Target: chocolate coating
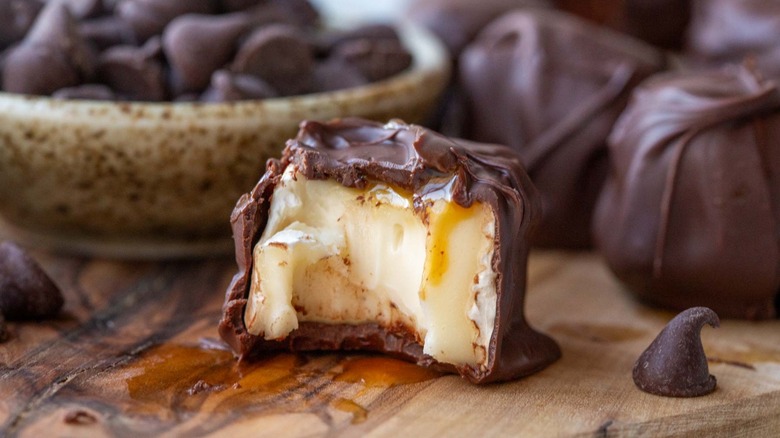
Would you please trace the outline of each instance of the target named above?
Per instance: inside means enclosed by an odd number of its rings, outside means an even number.
[[[716,387],[716,378],[709,374],[708,362],[701,342],[700,333],[705,323],[716,328],[721,324],[717,314],[707,307],[695,307],[682,312],[672,319],[637,360],[633,369],[633,381],[639,389],[652,394],[671,397],[694,397],[706,395],[714,391]]]
[[[590,245],[590,220],[593,208],[606,174],[607,154],[606,139],[627,102],[631,91],[640,81],[665,67],[664,55],[649,46],[567,15],[544,10],[510,12],[486,27],[478,39],[465,50],[460,60],[460,79],[468,117],[466,137],[474,140],[508,145],[519,153],[531,177],[542,196],[542,221],[531,240],[535,246],[581,248]]]
[[[538,212],[538,199],[531,183],[515,154],[503,146],[456,142],[419,126],[395,122],[385,125],[358,119],[343,119],[327,123],[303,122],[297,138],[289,141],[281,160],[269,160],[266,173],[254,189],[239,200],[231,218],[236,247],[236,258],[239,270],[228,289],[219,328],[222,338],[242,357],[268,350],[288,349],[295,351],[322,350],[364,350],[385,352],[421,365],[458,373],[476,384],[513,379],[542,369],[560,356],[560,350],[553,340],[533,330],[526,322],[523,311],[528,247],[526,239]],[[414,335],[404,328],[386,328],[375,324],[335,325],[304,322],[283,341],[270,341],[248,334],[243,319],[252,267],[252,251],[267,221],[270,198],[286,167],[294,165],[308,179],[333,180],[347,187],[363,188],[374,182],[386,183],[419,195],[431,180],[455,176],[452,195],[453,201],[465,208],[479,201],[491,207],[496,219],[496,236],[493,268],[497,274],[497,315],[486,368],[443,364],[424,354]],[[415,201],[415,208],[421,209],[425,207]]]
[[[23,249],[11,242],[0,242],[0,313],[8,320],[18,320],[43,319],[57,316],[64,302],[61,292],[33,258],[28,255]]]
[[[723,317],[757,319],[775,317],[774,300],[780,285],[780,251],[777,238],[780,221],[780,93],[775,83],[762,80],[751,69],[735,67],[704,73],[693,72],[664,75],[650,80],[636,89],[629,107],[622,116],[610,138],[610,174],[598,203],[594,220],[595,242],[614,273],[644,300],[663,307],[680,310],[696,306],[709,306]]]
[[[748,56],[753,57],[758,66],[767,77],[780,78],[780,2],[764,0],[707,0],[709,1],[696,1],[687,44],[688,53],[699,63],[710,66],[727,63],[738,63]]]
[[[415,0],[410,6],[407,14],[411,20],[426,27],[439,37],[444,42],[453,58],[457,57],[463,50],[489,22],[509,11],[529,7],[549,7],[550,3],[546,0]]]

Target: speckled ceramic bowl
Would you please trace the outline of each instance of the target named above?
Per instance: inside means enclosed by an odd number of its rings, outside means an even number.
[[[295,97],[226,104],[168,103],[159,104],[68,101],[0,93],[0,210],[2,234],[29,244],[70,252],[119,257],[157,258],[206,255],[231,250],[229,216],[238,197],[257,183],[267,158],[278,155],[286,140],[295,134],[301,119],[327,119],[351,115],[384,121],[395,117],[418,122],[430,111],[447,82],[450,64],[440,43],[420,28],[402,28],[401,35],[414,57],[412,69],[387,80],[348,90]]]

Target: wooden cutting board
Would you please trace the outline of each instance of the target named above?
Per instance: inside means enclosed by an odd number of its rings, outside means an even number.
[[[712,395],[693,399],[671,399],[641,393],[631,381],[632,363],[673,315],[642,306],[626,295],[595,254],[533,253],[530,265],[528,312],[531,323],[558,339],[564,358],[538,374],[516,382],[477,387],[454,376],[439,376],[408,364],[376,356],[322,354],[301,356],[281,354],[238,365],[217,339],[216,329],[224,290],[235,268],[230,259],[161,263],[132,263],[35,254],[49,273],[63,287],[67,302],[63,316],[54,322],[9,324],[13,339],[0,347],[0,436],[205,436],[431,436],[666,436],[690,434],[701,436],[777,436],[780,432],[780,321],[758,323],[725,321],[719,330],[704,328],[703,341],[719,388]]]

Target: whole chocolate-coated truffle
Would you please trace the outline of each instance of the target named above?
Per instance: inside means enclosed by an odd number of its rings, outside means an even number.
[[[240,35],[250,27],[251,18],[248,14],[240,13],[233,13],[220,16],[200,15],[191,14],[177,18],[167,27],[163,36],[163,46],[165,54],[178,81],[178,88],[177,93],[203,90],[209,83],[212,74],[227,63],[236,51],[236,43]],[[264,61],[270,64],[277,63],[276,59]]]
[[[683,311],[670,321],[651,344],[638,358],[633,369],[633,381],[639,389],[652,394],[671,397],[693,397],[707,395],[716,389],[716,378],[709,374],[708,362],[701,342],[700,333],[705,323],[716,328],[721,324],[717,314],[707,307],[697,307]]]
[[[305,37],[299,30],[292,26],[281,24],[276,24],[260,28],[252,33],[241,46],[233,62],[231,69],[237,73],[257,76],[269,84],[282,95],[293,95],[303,93],[310,89],[315,62],[312,50]]]
[[[33,320],[49,318],[57,315],[63,305],[64,301],[60,290],[52,281],[33,258],[17,245],[8,241],[0,243],[0,311],[7,320]]]
[[[411,20],[428,28],[444,42],[453,58],[457,57],[466,46],[476,37],[480,30],[497,17],[512,10],[530,7],[549,7],[550,3],[546,0],[416,0],[410,4],[407,14]]]
[[[131,25],[140,41],[145,41],[155,35],[159,35],[168,24],[178,16],[190,13],[199,14],[210,14],[216,12],[215,0],[120,0],[116,7],[116,14]]]
[[[48,3],[38,16],[33,26],[22,42],[10,51],[4,63],[3,75],[3,87],[5,91],[24,94],[40,94],[47,95],[61,88],[78,85],[84,77],[90,76],[94,68],[94,57],[78,32],[75,22],[68,10],[62,3],[52,1]]]
[[[780,78],[780,2],[764,0],[708,0],[696,2],[688,36],[687,47],[689,53],[695,61],[706,66],[728,63],[740,63],[747,57],[752,57],[760,69],[767,77]]]
[[[547,10],[512,12],[492,22],[464,52],[460,59],[460,80],[468,114],[466,137],[474,140],[508,145],[520,154],[532,179],[542,195],[543,217],[531,241],[537,246],[579,248],[590,246],[590,221],[594,205],[606,175],[607,157],[606,139],[627,102],[631,91],[640,81],[665,67],[664,56],[653,48],[633,39],[595,26],[569,15]]]
[[[594,219],[595,241],[611,269],[632,291],[650,303],[676,310],[697,306],[708,306],[723,317],[757,319],[775,316],[774,301],[780,286],[780,252],[777,237],[780,226],[780,108],[780,91],[775,83],[763,80],[747,67],[732,67],[705,73],[692,72],[660,75],[637,88],[628,107],[610,137],[610,175],[599,200]]]

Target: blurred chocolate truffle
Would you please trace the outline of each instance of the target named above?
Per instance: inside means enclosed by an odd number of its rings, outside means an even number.
[[[542,195],[543,217],[532,238],[534,245],[548,247],[582,248],[590,245],[590,221],[594,204],[606,175],[607,163],[606,139],[628,100],[631,90],[643,79],[665,67],[665,58],[661,53],[641,42],[595,26],[569,15],[545,10],[511,12],[490,24],[460,58],[460,81],[466,101],[468,117],[466,137],[478,141],[505,144],[519,152],[532,179]]]
[[[716,328],[721,324],[717,314],[707,307],[697,307],[683,311],[670,321],[637,360],[633,369],[633,379],[636,386],[643,391],[653,394],[670,397],[694,397],[706,395],[714,391],[716,387],[716,378],[710,374],[707,359],[702,345],[700,333],[705,323]]]
[[[777,238],[780,225],[780,93],[774,82],[765,81],[747,67],[732,67],[705,73],[690,72],[662,75],[648,81],[635,91],[630,105],[617,124],[610,138],[610,175],[599,200],[594,220],[595,241],[612,270],[630,289],[647,302],[675,310],[698,306],[710,307],[723,317],[761,319],[775,317],[774,301],[780,285],[780,251]]]
[[[454,59],[476,37],[480,30],[497,17],[511,10],[529,7],[547,7],[551,4],[546,0],[483,0],[479,1],[469,0],[416,0],[410,4],[407,14],[411,20],[428,28],[443,40]]]
[[[764,0],[708,0],[695,2],[695,6],[687,43],[688,54],[700,65],[708,66],[727,63],[740,63],[747,57],[753,58],[760,69],[767,77],[780,78],[780,2]]]
[[[673,50],[678,50],[682,48],[686,32],[691,16],[692,0],[555,0],[557,7],[565,11],[587,19],[596,23],[630,35],[662,48]]]

